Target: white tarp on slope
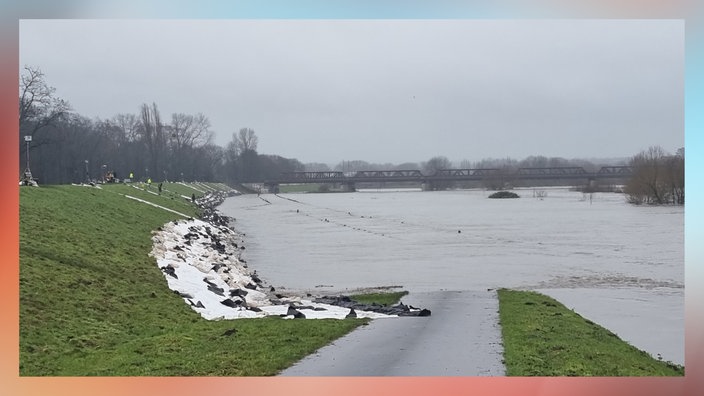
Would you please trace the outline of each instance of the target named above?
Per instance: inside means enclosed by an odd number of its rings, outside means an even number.
[[[208,320],[264,317],[268,315],[286,315],[290,305],[294,305],[307,318],[344,318],[351,311],[346,308],[317,303],[297,297],[282,298],[276,305],[260,287],[252,288],[256,283],[252,277],[254,275],[238,257],[243,242],[238,234],[226,227],[218,227],[200,220],[180,220],[167,223],[160,230],[155,232],[152,238],[154,243],[151,255],[156,258],[158,265],[162,270],[170,288],[181,295],[186,303]],[[357,311],[357,317],[366,318],[378,318],[391,316],[373,312]],[[230,292],[237,290],[247,292],[245,296],[231,296]]]

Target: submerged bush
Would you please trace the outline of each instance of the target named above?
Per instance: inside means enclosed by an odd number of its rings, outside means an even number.
[[[520,198],[518,197],[520,196],[515,193],[507,191],[500,191],[490,195],[489,198]]]

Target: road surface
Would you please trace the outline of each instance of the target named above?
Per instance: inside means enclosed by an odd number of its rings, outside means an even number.
[[[431,317],[406,317],[375,319],[369,325],[361,327],[300,361],[279,374],[283,376],[501,376],[505,374],[505,368],[502,362],[503,352],[498,315],[498,302],[495,291],[444,291],[409,294],[402,299],[403,303],[416,307],[431,309]]]

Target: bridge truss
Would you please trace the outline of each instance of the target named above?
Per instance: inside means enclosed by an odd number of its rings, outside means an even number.
[[[494,168],[486,169],[441,169],[430,175],[425,175],[419,170],[385,170],[346,172],[334,171],[312,172],[292,172],[282,173],[277,180],[268,181],[264,184],[272,186],[283,184],[330,183],[340,183],[352,186],[356,183],[375,182],[416,182],[428,184],[456,181],[482,181],[499,179],[508,181],[525,180],[581,180],[585,181],[600,180],[622,180],[627,179],[633,174],[630,166],[605,166],[594,172],[589,172],[581,167],[549,167],[519,168],[514,170]]]

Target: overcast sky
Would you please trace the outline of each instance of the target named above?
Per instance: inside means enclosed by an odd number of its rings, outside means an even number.
[[[680,20],[21,20],[20,25],[20,64],[41,68],[48,83],[84,117],[108,119],[120,113],[137,113],[141,104],[155,102],[167,122],[173,113],[204,114],[210,119],[217,144],[225,146],[242,126],[254,129],[259,138],[258,152],[313,162],[336,164],[345,159],[384,163],[421,162],[440,154],[454,161],[541,155],[571,158],[627,157],[656,144],[671,153],[684,145],[684,22]]]

